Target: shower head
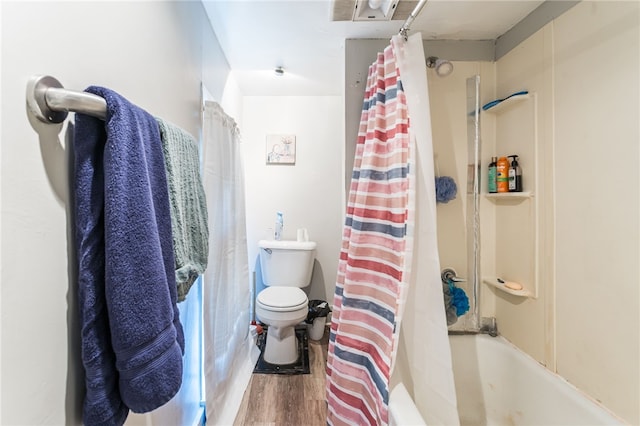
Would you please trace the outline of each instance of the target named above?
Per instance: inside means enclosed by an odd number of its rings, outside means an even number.
[[[429,68],[434,68],[438,76],[443,77],[449,75],[453,70],[453,66],[451,62],[447,60],[438,58],[433,56],[427,58],[426,66]]]

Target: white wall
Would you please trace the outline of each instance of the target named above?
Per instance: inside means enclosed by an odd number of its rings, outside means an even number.
[[[333,300],[344,213],[343,202],[343,150],[344,142],[342,97],[249,97],[244,97],[243,112],[243,122],[251,125],[244,128],[242,133],[247,195],[247,220],[250,270],[255,271],[258,254],[257,242],[261,239],[272,239],[276,212],[281,211],[284,215],[284,226],[283,239],[296,239],[296,229],[307,227],[310,239],[317,242],[316,261],[311,285],[306,290],[310,299]],[[296,134],[296,165],[266,165],[265,154],[266,134]]]
[[[640,8],[639,2],[584,2],[561,17],[554,23],[554,75],[556,228],[557,366],[558,372],[633,424],[640,424],[640,223],[640,180],[639,176],[640,142]]]
[[[497,62],[497,96],[526,88],[536,93],[537,139],[538,163],[533,167],[524,167],[524,178],[529,180],[539,207],[539,299],[522,302],[496,295],[496,313],[500,330],[509,339],[631,424],[640,424],[640,272],[638,268],[640,232],[639,149],[640,84],[640,4],[636,2],[584,2],[569,10]],[[511,125],[517,129],[530,128],[530,123],[522,118]],[[518,252],[517,246],[506,241],[496,241],[513,252]],[[517,137],[510,142],[518,146]],[[530,137],[523,131],[523,139]]]
[[[51,125],[39,134],[30,126],[25,109],[25,89],[28,78],[34,74],[48,74],[57,78],[69,89],[82,90],[92,84],[110,87],[150,112],[176,123],[197,136],[200,128],[200,85],[201,79],[220,101],[225,95],[228,67],[199,2],[13,2],[3,1],[1,29],[2,44],[1,109],[2,132],[0,181],[2,242],[1,249],[1,339],[2,353],[1,376],[2,391],[0,424],[80,424],[84,385],[79,350],[78,314],[75,308],[73,237],[69,223],[70,206],[67,181],[66,130]],[[180,406],[165,411],[163,419],[172,424],[188,423]]]

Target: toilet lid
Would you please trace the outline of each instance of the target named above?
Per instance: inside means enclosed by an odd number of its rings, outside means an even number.
[[[287,287],[274,286],[266,288],[258,294],[257,302],[266,307],[275,309],[292,308],[297,308],[308,304],[308,300],[306,294],[300,288],[294,287]]]

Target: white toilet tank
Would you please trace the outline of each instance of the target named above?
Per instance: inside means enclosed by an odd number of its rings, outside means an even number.
[[[259,248],[259,255],[263,281],[266,286],[285,286],[302,288],[310,284],[315,256],[316,243],[311,241],[261,240],[258,242]]]

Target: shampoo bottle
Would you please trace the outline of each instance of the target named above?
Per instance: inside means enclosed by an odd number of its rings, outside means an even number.
[[[491,162],[488,167],[488,193],[497,193],[497,157],[492,157]]]
[[[509,169],[509,160],[505,157],[500,157],[497,162],[497,192],[502,193],[509,192],[509,175],[508,177]]]
[[[522,173],[521,169],[517,160],[518,156],[516,155],[512,155],[508,156],[513,159],[512,160],[509,170],[509,192],[522,192]]]
[[[279,212],[277,212],[275,227],[275,231],[274,236],[275,240],[281,240],[282,238],[283,224],[283,213]]]

